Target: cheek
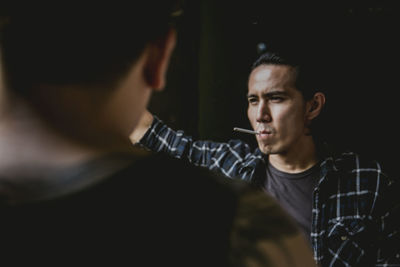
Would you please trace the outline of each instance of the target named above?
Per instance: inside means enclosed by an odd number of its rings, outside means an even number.
[[[292,123],[297,120],[297,118],[300,114],[299,115],[299,110],[292,105],[286,104],[282,104],[280,105],[273,105],[270,109],[271,115],[273,120],[276,124],[280,124],[284,125],[290,123]]]
[[[254,127],[256,123],[256,115],[254,111],[254,109],[248,108],[247,111],[247,116],[251,125],[252,125],[254,129]]]
[[[299,131],[301,132],[303,130],[304,124],[304,114],[302,110],[298,109],[289,109],[284,112],[279,113],[275,119],[276,124],[277,122],[277,126],[287,134],[289,135],[294,134]]]

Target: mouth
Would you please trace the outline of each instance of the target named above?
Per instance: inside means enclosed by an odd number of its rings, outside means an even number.
[[[257,131],[258,133],[257,137],[260,139],[269,139],[272,135],[273,134],[272,130],[266,129],[261,130]]]
[[[273,132],[270,130],[264,129],[266,130],[262,130],[256,131],[260,134],[270,134]]]

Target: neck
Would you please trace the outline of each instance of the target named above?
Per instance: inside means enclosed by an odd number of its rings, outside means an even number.
[[[54,103],[50,106],[40,105],[40,101],[32,103],[18,97],[7,94],[7,98],[2,98],[3,102],[0,111],[0,162],[0,170],[9,169],[15,165],[17,169],[23,166],[54,166],[63,167],[80,163],[112,151],[124,151],[131,147],[129,138],[124,139],[116,134],[104,136],[101,124],[94,111],[87,112],[83,109],[91,109],[78,104],[70,104],[73,108],[67,108],[66,99],[49,95],[47,96],[55,101],[49,101],[45,103]]]
[[[30,103],[35,112],[47,125],[52,130],[58,134],[62,135],[66,138],[87,146],[109,150],[117,150],[125,148],[130,143],[129,136],[124,134],[119,123],[115,123],[116,119],[112,116],[108,117],[108,113],[105,112],[107,104],[112,97],[110,91],[98,89],[76,88],[50,88],[40,88],[36,90],[35,98]]]
[[[0,152],[0,166],[12,166],[19,163],[46,165],[69,165],[84,161],[97,155],[102,153],[103,149],[91,146],[85,145],[72,139],[67,138],[53,129],[44,121],[40,119],[30,107],[16,102],[14,106],[1,114],[0,125],[0,146],[2,149]]]
[[[284,172],[291,173],[297,173],[302,172],[314,166],[319,161],[318,157],[315,143],[311,136],[307,136],[302,140],[301,144],[299,144],[293,149],[284,153],[274,154],[269,155],[269,162],[276,168]]]

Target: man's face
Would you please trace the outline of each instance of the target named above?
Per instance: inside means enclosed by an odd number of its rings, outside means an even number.
[[[301,143],[307,132],[305,113],[305,104],[304,99],[300,91],[295,88],[295,72],[292,67],[284,65],[269,65],[260,65],[251,72],[248,85],[248,118],[254,130],[260,132],[256,137],[260,150],[266,154],[285,154],[296,149],[296,147],[301,147]]]

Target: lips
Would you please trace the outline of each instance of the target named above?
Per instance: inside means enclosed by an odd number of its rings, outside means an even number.
[[[270,138],[271,138],[271,137],[273,133],[274,132],[270,129],[261,129],[263,130],[258,130],[258,133],[257,138],[261,140],[266,140]]]
[[[263,134],[270,134],[273,132],[270,130],[261,130],[257,131],[257,132],[262,135]]]
[[[271,136],[271,133],[262,132],[257,135],[262,139],[263,139],[267,138]]]

